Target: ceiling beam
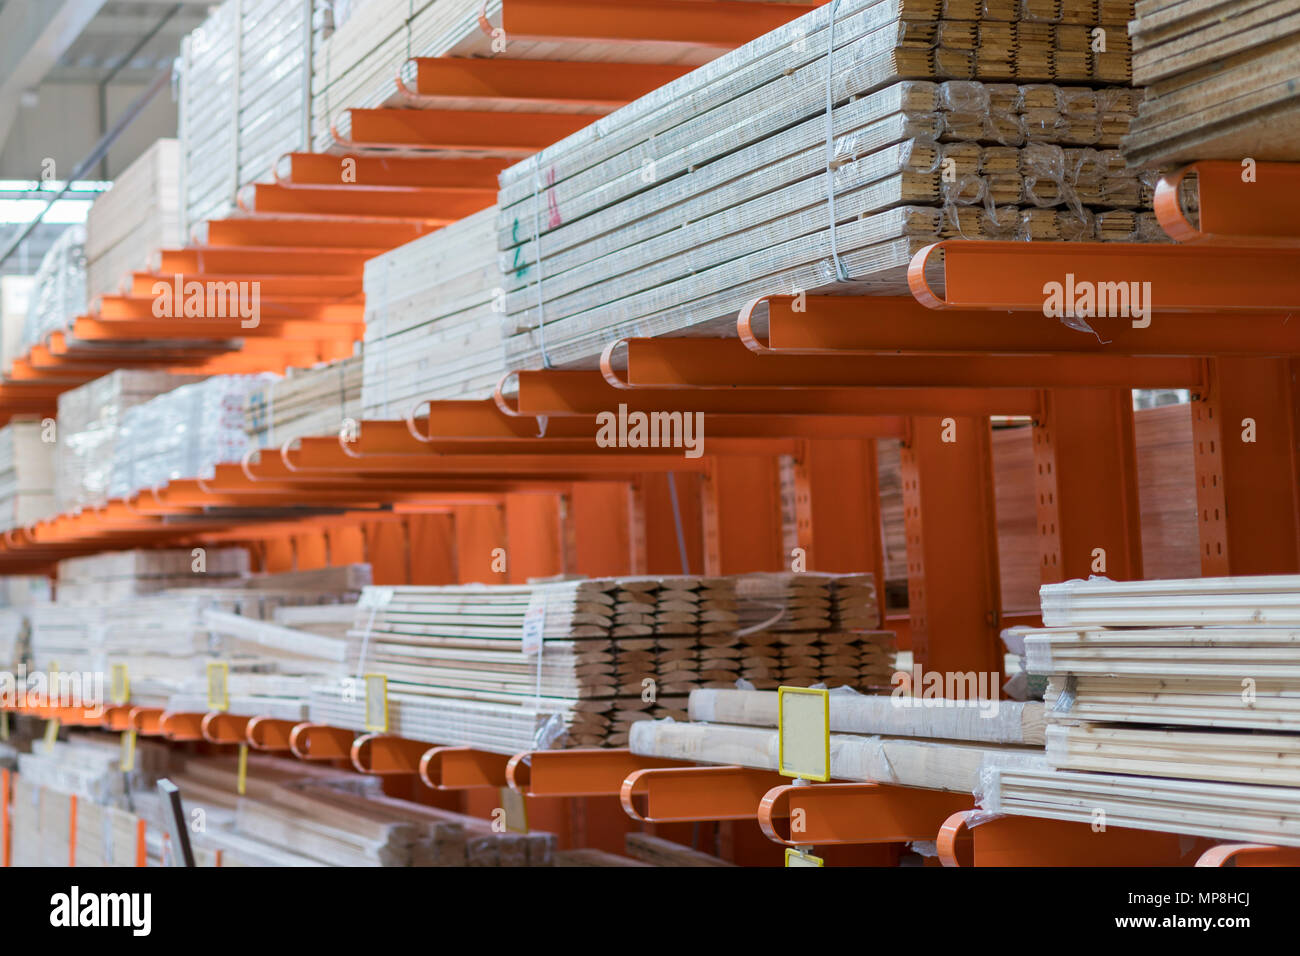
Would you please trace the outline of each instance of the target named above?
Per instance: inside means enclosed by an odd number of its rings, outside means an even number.
[[[22,91],[36,87],[103,7],[106,0],[9,0],[0,9],[0,145],[6,140],[16,118]]]

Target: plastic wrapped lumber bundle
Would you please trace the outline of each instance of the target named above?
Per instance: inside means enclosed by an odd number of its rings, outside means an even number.
[[[65,559],[57,563],[57,594],[60,601],[90,604],[117,600],[176,588],[236,586],[249,574],[248,552],[243,548],[204,548],[201,563],[191,549],[143,550],[104,553]]]
[[[257,383],[249,392],[245,412],[245,428],[252,448],[278,447],[295,438],[341,433],[349,421],[355,424],[361,419],[362,358],[355,356],[344,360],[304,370],[291,369],[285,377]]]
[[[481,399],[489,397],[505,371],[499,300],[501,283],[495,241],[496,210],[494,206],[368,261],[365,266],[366,330],[361,404],[366,418],[401,419],[425,399]]]
[[[35,345],[42,344],[51,332],[69,329],[75,318],[86,309],[86,264],[85,251],[86,231],[83,225],[75,224],[68,227],[51,246],[44,256],[36,273],[21,342],[21,351],[25,352]]]
[[[1144,166],[1175,164],[1198,160],[1293,160],[1300,145],[1300,104],[1296,100],[1293,81],[1300,66],[1300,12],[1286,0],[1139,0],[1131,27],[1134,80],[1149,86],[1149,95],[1123,148],[1131,163]]]
[[[141,370],[119,370],[59,395],[58,403],[59,440],[55,452],[55,497],[58,510],[64,512],[102,506],[107,500],[116,449],[124,417],[128,410],[161,394],[184,384],[200,381],[202,377]]]
[[[240,461],[251,446],[245,428],[245,409],[250,392],[266,380],[266,376],[224,375],[174,389],[127,410],[123,415],[113,455],[108,497],[128,497],[142,490],[159,487],[174,479],[212,478],[214,465]]]
[[[0,429],[0,530],[25,527],[55,512],[54,483],[54,465],[55,443],[43,439],[53,432],[40,422],[13,422]]]
[[[996,239],[1098,237],[1090,210],[1017,157],[991,153],[989,170],[953,188],[952,171],[935,142],[948,135],[975,146],[1039,144],[1083,149],[1116,142],[1134,105],[1133,91],[997,82],[1053,79],[1050,70],[987,67],[977,60],[986,36],[1007,32],[1007,50],[1015,54],[1015,25],[974,9],[977,49],[963,51],[967,68],[942,66],[934,53],[960,31],[940,32],[938,0],[847,0],[829,4],[689,73],[502,172],[497,239],[506,268],[507,361],[510,368],[592,365],[610,339],[671,333],[732,334],[737,310],[752,297],[786,289],[908,295],[907,269],[916,250],[946,235]],[[946,79],[981,90],[978,124],[965,111],[943,108]],[[1112,183],[1112,195],[1134,204],[1125,238],[1139,237],[1141,183],[1129,173]],[[1108,9],[1109,35],[1122,35],[1122,19]],[[1045,23],[1049,31],[1090,25]],[[1025,197],[1030,178],[1043,188]],[[1073,174],[1061,160],[1061,181]]]
[[[175,247],[182,242],[180,223],[180,146],[176,139],[159,139],[115,179],[111,188],[96,199],[88,214],[85,228],[86,288],[88,303],[100,295],[116,293],[132,271],[146,271],[149,267],[151,258],[159,249]]]

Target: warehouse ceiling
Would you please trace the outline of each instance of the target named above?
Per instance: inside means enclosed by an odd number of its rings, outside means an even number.
[[[81,162],[132,101],[177,57],[182,37],[201,24],[214,4],[207,0],[0,0],[0,248],[20,229],[29,211],[41,208],[42,190],[55,186]],[[159,138],[176,135],[176,108],[164,91],[118,140],[105,159],[81,178],[88,180],[110,180]],[[75,210],[61,209],[36,228],[9,260],[0,265],[0,274],[31,273],[50,244],[75,217]],[[56,183],[41,183],[42,176]]]

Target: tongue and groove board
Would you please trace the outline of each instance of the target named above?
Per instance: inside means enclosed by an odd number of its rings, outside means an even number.
[[[1066,97],[1054,87],[1049,109],[1012,84],[1011,108],[993,109],[986,95],[980,122],[943,107],[938,83],[902,80],[1053,79],[1049,73],[945,72],[935,67],[935,38],[960,35],[954,28],[940,31],[938,4],[913,0],[841,3],[832,38],[828,5],[675,81],[501,173],[498,234],[507,289],[509,367],[591,365],[611,338],[675,333],[726,334],[740,305],[753,296],[790,289],[868,294],[907,294],[906,268],[918,248],[946,235],[997,238],[1059,238],[1076,232],[1034,207],[1064,203],[1065,197],[1026,197],[1024,163],[1017,160],[1001,178],[971,179],[969,195],[942,189],[934,142],[954,128],[992,143],[1005,134],[1009,113],[1015,138],[1079,145],[1115,143],[1136,103],[1130,92]],[[1138,231],[1135,211],[1118,237],[1113,222],[1099,233],[1090,213],[1085,238],[1133,238]],[[1128,186],[1094,198],[1108,206],[1143,203],[1140,185]],[[948,205],[978,201],[987,190],[995,207],[948,213]],[[833,177],[826,178],[828,124],[834,144]],[[991,22],[976,25],[991,36],[1016,24]],[[852,281],[836,274],[835,251]]]
[[[1193,732],[1182,730],[1085,725],[1081,726],[1053,726],[1047,729],[1046,751],[1049,764],[1061,770],[1114,772],[1146,776],[1300,787],[1300,735],[1239,732]]]
[[[361,399],[363,364],[361,357],[356,356],[306,370],[291,369],[286,376],[255,387],[249,394],[245,408],[245,429],[253,447],[282,447],[290,439],[309,436],[338,434],[347,421],[359,422],[361,418]]]
[[[845,576],[841,587],[834,576],[745,575],[733,577],[622,578],[519,586],[369,589],[358,606],[346,661],[349,674],[380,673],[388,678],[390,732],[441,743],[473,746],[504,753],[549,746],[625,746],[633,724],[656,717],[686,718],[687,696],[697,686],[731,687],[742,678],[764,687],[781,682],[867,688],[887,684],[895,650],[893,633],[874,630],[879,612],[870,578]],[[362,696],[337,684],[312,688],[311,719],[356,729],[366,726]],[[531,619],[541,648],[524,650],[525,622]],[[756,620],[768,629],[742,626]]]
[[[1099,579],[1043,585],[1040,591],[1045,626],[1097,625],[1117,627],[1163,626],[1174,627],[1244,626],[1251,625],[1290,627],[1300,625],[1300,575],[1269,575],[1156,581],[1114,581]]]
[[[981,807],[992,812],[1095,824],[1101,811],[1107,827],[1128,827],[1269,844],[1300,845],[1300,791],[1295,788],[1221,783],[1017,767],[991,769],[983,775]]]
[[[361,403],[365,418],[400,419],[426,399],[487,399],[506,372],[502,342],[501,276],[495,241],[496,207],[491,207],[368,261],[365,267],[366,322]]]
[[[28,422],[13,422],[0,429],[0,530],[29,526],[55,512],[54,482],[54,461],[55,443],[41,440],[46,429],[42,422]]]
[[[1147,0],[1138,4],[1131,28],[1135,80],[1149,85],[1149,95],[1123,147],[1133,163],[1147,165],[1214,159],[1292,160],[1300,146],[1300,108],[1292,83],[1300,64],[1300,12],[1287,0],[1181,0]]]

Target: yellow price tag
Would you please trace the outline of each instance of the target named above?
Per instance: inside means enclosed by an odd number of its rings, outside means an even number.
[[[207,664],[208,705],[210,710],[225,712],[229,709],[228,678],[229,674],[229,664],[224,661],[214,661]]]
[[[0,741],[6,742],[10,739],[9,710],[0,710]]]
[[[237,782],[237,794],[244,797],[246,790],[247,771],[248,751],[248,744],[241,742],[239,746]]]
[[[504,817],[503,821],[507,831],[519,833],[529,833],[526,803],[524,795],[520,792],[510,787],[499,787],[499,796]]]
[[[128,668],[126,663],[120,663],[111,665],[110,676],[110,701],[115,705],[123,705],[127,703],[130,697]]]
[[[135,759],[136,729],[124,730],[121,736],[121,753],[120,768],[122,772],[128,773],[134,770]]]
[[[45,747],[52,750],[57,740],[60,727],[60,722],[57,718],[53,718],[47,721],[44,737]]]
[[[784,776],[820,781],[830,780],[830,742],[829,691],[784,686],[778,689],[779,773]]]
[[[387,694],[387,680],[386,675],[371,673],[364,675],[365,687],[365,701],[364,728],[370,732],[387,733],[389,725],[389,718]]]
[[[787,847],[785,853],[785,867],[824,867],[824,860],[823,859],[796,849]]]

